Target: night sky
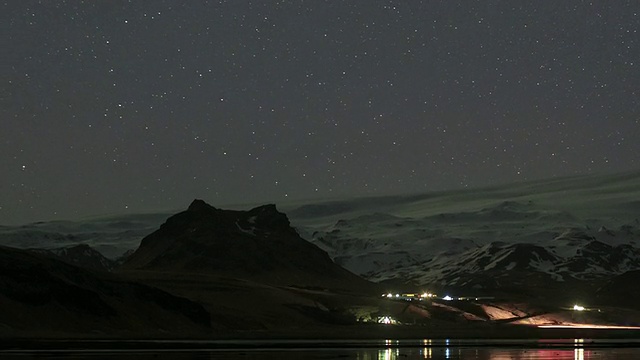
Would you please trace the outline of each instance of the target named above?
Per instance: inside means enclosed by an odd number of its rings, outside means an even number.
[[[185,208],[193,198],[201,198],[215,206],[246,203],[280,203],[288,200],[426,192],[580,174],[607,173],[640,169],[640,1],[400,1],[350,0],[104,1],[8,0],[1,4],[2,35],[0,153],[0,224]]]

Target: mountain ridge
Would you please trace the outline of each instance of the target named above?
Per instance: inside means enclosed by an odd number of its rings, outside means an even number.
[[[252,279],[287,285],[291,283],[308,286],[323,285],[344,286],[341,282],[367,287],[364,280],[333,263],[328,254],[300,237],[295,229],[291,227],[288,217],[277,210],[273,204],[259,206],[247,211],[217,209],[201,200],[195,199],[186,210],[170,217],[154,232],[143,238],[137,250],[131,254],[117,271],[123,272],[136,270],[204,273]]]

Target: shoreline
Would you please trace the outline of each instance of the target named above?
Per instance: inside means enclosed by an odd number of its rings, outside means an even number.
[[[89,336],[78,334],[63,336],[11,336],[3,335],[0,340],[0,352],[25,350],[40,351],[113,350],[206,350],[210,351],[244,349],[291,349],[326,348],[458,347],[472,346],[477,347],[546,348],[576,348],[631,347],[640,349],[640,330],[584,329],[544,329],[527,327],[499,326],[492,329],[484,328],[429,328],[414,326],[347,326],[334,328],[261,331],[235,331],[205,336],[152,335],[146,336],[103,335],[93,334]]]

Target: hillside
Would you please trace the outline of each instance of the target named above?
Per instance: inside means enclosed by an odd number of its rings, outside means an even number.
[[[89,271],[39,254],[0,246],[0,335],[15,337],[26,336],[43,338],[82,334],[86,337],[125,336],[136,336],[140,337],[159,336],[169,331],[178,337],[188,337],[211,329],[210,316],[202,306],[194,302],[145,285],[125,281],[108,274]]]

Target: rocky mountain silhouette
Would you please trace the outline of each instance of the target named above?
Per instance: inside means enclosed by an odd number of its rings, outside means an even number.
[[[337,288],[368,287],[369,283],[335,264],[326,252],[301,238],[291,225],[286,215],[278,211],[274,205],[266,205],[254,208],[248,211],[224,210],[218,209],[200,200],[194,200],[187,210],[170,217],[159,229],[143,239],[138,249],[125,261],[120,270],[125,272],[135,270],[214,274],[280,285],[317,286]]]

